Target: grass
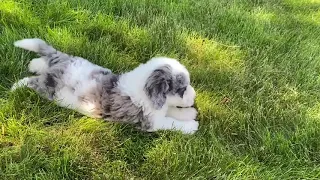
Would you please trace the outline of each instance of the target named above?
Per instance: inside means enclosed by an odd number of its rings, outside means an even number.
[[[80,0],[2,0],[0,6],[0,179],[215,179],[315,179],[320,177],[320,46],[320,0],[315,0],[213,0],[209,1],[177,0],[168,1],[156,0],[98,0],[94,1]],[[29,37],[38,37],[44,39],[63,51],[89,59],[93,62],[119,72],[130,70],[154,56],[162,55],[180,59],[190,70],[193,84],[198,92],[197,101],[200,111],[200,130],[194,135],[183,135],[178,132],[168,132],[146,133],[135,130],[132,126],[111,123],[85,117],[73,111],[61,108],[37,95],[32,90],[22,89],[13,93],[9,92],[10,86],[18,79],[28,75],[27,64],[36,55],[13,47],[13,41]]]

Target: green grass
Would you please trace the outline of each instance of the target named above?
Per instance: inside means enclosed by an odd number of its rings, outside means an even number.
[[[1,0],[0,6],[0,179],[200,179],[314,179],[320,176],[320,0],[315,0],[186,0],[134,0],[130,1],[122,0]],[[168,132],[146,133],[135,130],[132,126],[111,123],[85,117],[73,111],[61,108],[39,96],[31,90],[22,89],[10,94],[9,90],[14,81],[28,75],[26,64],[37,55],[13,47],[13,42],[21,38],[39,37],[46,40],[62,51],[89,59],[93,62],[111,69],[115,72],[122,72],[130,70],[154,56],[162,55],[180,59],[190,70],[192,82],[198,92],[197,101],[200,111],[200,130],[194,135],[183,135],[178,132]]]

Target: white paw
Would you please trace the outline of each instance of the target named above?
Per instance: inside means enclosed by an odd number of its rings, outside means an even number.
[[[186,110],[183,111],[186,121],[187,120],[195,120],[197,116],[198,113],[196,109],[194,108],[181,108]]]
[[[175,118],[176,119],[182,121],[186,121],[195,120],[197,116],[198,113],[196,109],[191,107],[189,108],[180,108],[173,107],[169,108],[166,116]]]
[[[185,122],[185,124],[182,128],[181,131],[185,134],[193,134],[197,131],[199,126],[199,122],[194,120],[189,121]]]
[[[29,85],[28,84],[29,78],[27,77],[25,78],[24,78],[13,84],[12,88],[11,86],[11,91],[15,91],[16,89],[21,87]]]

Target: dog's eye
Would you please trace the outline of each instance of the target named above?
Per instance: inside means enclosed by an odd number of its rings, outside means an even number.
[[[183,97],[184,93],[185,92],[187,87],[185,87],[177,89],[177,92],[181,98]]]

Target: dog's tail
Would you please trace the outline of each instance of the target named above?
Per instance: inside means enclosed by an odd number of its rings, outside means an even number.
[[[25,39],[19,40],[15,42],[14,41],[14,46],[31,51],[35,52],[41,55],[42,56],[46,56],[57,52],[57,50],[50,45],[46,43],[46,42],[42,40],[37,38],[32,38],[34,39]]]

